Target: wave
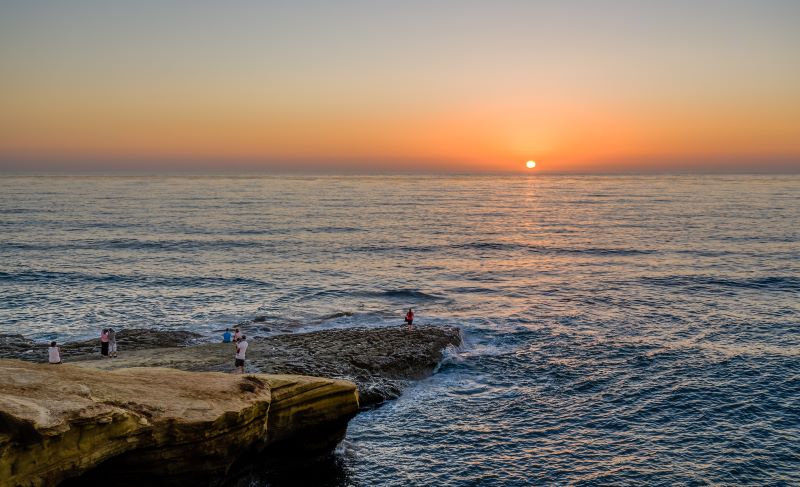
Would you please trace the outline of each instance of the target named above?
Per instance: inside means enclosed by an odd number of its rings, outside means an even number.
[[[766,256],[777,258],[784,258],[795,259],[800,257],[800,251],[794,250],[769,250],[747,251],[739,249],[735,251],[729,250],[697,249],[680,249],[671,251],[676,254],[689,255],[703,257],[725,257],[748,258],[763,258]]]
[[[199,276],[188,277],[180,276],[151,276],[108,274],[94,274],[75,272],[38,271],[22,271],[20,272],[0,272],[0,282],[6,281],[24,283],[41,283],[46,282],[70,285],[90,283],[99,284],[121,284],[126,285],[130,284],[152,286],[177,287],[219,287],[245,285],[265,286],[272,287],[272,283],[255,279],[236,277],[232,278]]]
[[[424,292],[414,289],[407,289],[401,288],[397,289],[375,290],[341,289],[326,289],[320,290],[310,287],[302,287],[295,292],[298,296],[318,298],[372,298],[411,301],[449,301],[449,298],[434,294]]]
[[[348,311],[340,311],[342,312],[337,312],[325,315],[317,318],[316,322],[321,323],[326,321],[344,317],[349,317],[354,315],[354,312]]]
[[[28,214],[37,213],[41,210],[30,208],[0,208],[0,214],[11,215]]]
[[[641,249],[600,248],[581,248],[559,247],[539,246],[526,244],[488,242],[473,242],[475,243],[462,244],[457,247],[464,248],[482,250],[525,251],[529,253],[542,254],[575,254],[598,255],[617,255],[621,256],[634,255],[643,255],[657,253],[653,250]]]
[[[226,232],[226,234],[231,235],[273,235],[286,234],[290,233],[290,229],[239,229],[237,230],[231,230]],[[205,233],[211,235],[211,234],[207,232]]]
[[[18,250],[51,251],[58,250],[131,250],[154,251],[179,251],[216,250],[250,248],[273,248],[276,244],[269,242],[265,242],[238,240],[148,240],[126,239],[113,239],[111,240],[79,241],[57,244],[45,244],[14,242],[5,243],[4,248]]]
[[[445,246],[407,246],[409,245],[393,246],[365,245],[354,247],[345,248],[346,251],[351,252],[379,253],[398,252],[420,253],[433,252],[445,249]]]
[[[453,288],[449,288],[448,291],[454,293],[482,294],[501,294],[505,291],[498,289],[494,289],[485,287],[467,286],[461,286]]]
[[[258,248],[272,245],[263,242],[234,240],[166,240],[146,241],[123,239],[118,240],[104,241],[100,243],[105,247],[111,248],[134,249],[163,251],[177,251],[240,248]]]
[[[661,277],[645,277],[640,279],[643,283],[669,287],[675,286],[698,290],[712,290],[716,288],[733,288],[782,291],[800,291],[800,278],[789,276],[769,276],[753,278],[726,278],[707,276],[674,275]]]
[[[419,301],[424,301],[429,300],[431,301],[446,300],[447,298],[440,296],[419,291],[412,289],[395,289],[391,290],[386,290],[377,292],[367,293],[369,295],[377,297],[384,297],[394,299],[409,299]]]
[[[366,245],[347,249],[348,251],[373,253],[398,252],[423,253],[440,251],[465,250],[492,251],[503,252],[522,252],[538,254],[578,254],[608,256],[646,255],[658,253],[656,250],[644,249],[629,249],[596,247],[586,248],[552,247],[518,243],[496,242],[469,242],[457,244],[444,245],[392,246]]]
[[[320,227],[310,227],[300,230],[313,233],[348,233],[365,232],[366,230],[362,228],[350,227],[324,226]]]

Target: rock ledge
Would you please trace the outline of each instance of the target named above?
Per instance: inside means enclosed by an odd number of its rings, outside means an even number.
[[[149,474],[185,483],[225,474],[238,456],[292,441],[296,447],[330,448],[343,438],[348,420],[357,413],[359,406],[356,388],[353,383],[341,380],[281,375],[237,375],[207,372],[191,372],[162,368],[127,368],[104,372],[93,369],[68,365],[34,364],[16,360],[0,360],[0,486],[51,486],[105,463],[113,462],[116,473],[133,472],[141,476]]]
[[[342,379],[357,383],[362,408],[370,407],[387,400],[398,397],[407,383],[431,375],[442,359],[447,348],[460,346],[462,342],[459,328],[450,326],[416,326],[411,330],[401,327],[351,328],[324,330],[302,333],[258,337],[249,340],[247,372],[274,374],[292,374]],[[120,359],[99,360],[99,355],[77,357],[85,361],[74,362],[82,366],[105,369],[128,367],[166,367],[192,371],[232,371],[234,345],[219,343],[208,343],[194,346],[128,351],[121,345]],[[258,328],[241,327],[248,336],[258,333]]]

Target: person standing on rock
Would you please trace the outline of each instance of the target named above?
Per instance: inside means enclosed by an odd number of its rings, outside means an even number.
[[[108,328],[109,350],[109,357],[117,357],[117,348],[116,333],[113,328]]]
[[[230,328],[226,328],[225,332],[223,334],[223,343],[231,343],[232,338],[232,334],[231,333]]]
[[[57,341],[52,341],[48,350],[48,356],[49,354],[48,360],[50,364],[60,364],[62,363],[60,355],[60,349],[57,345]]]
[[[246,340],[246,336],[242,335],[240,339],[237,341],[235,359],[235,370],[239,372],[240,374],[244,374],[246,351],[248,346],[248,342]]]
[[[413,323],[414,315],[413,311],[410,307],[405,317],[405,322],[407,325],[409,330],[413,329]]]
[[[101,356],[107,357],[109,353],[109,334],[108,329],[103,329],[101,333],[100,342],[101,340]]]
[[[234,331],[235,332],[233,338],[234,342],[238,342],[242,337],[242,335],[239,329],[240,328],[235,328]]]

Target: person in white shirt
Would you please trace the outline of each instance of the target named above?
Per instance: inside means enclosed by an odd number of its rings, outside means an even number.
[[[109,351],[109,357],[117,357],[117,348],[116,333],[113,328],[108,328]]]
[[[246,340],[246,336],[242,335],[236,346],[235,363],[235,370],[239,372],[240,374],[244,374],[246,351],[248,346],[248,342]]]
[[[57,345],[56,341],[52,341],[48,350],[48,356],[49,354],[48,360],[50,364],[61,364],[62,362],[60,356],[60,349]]]

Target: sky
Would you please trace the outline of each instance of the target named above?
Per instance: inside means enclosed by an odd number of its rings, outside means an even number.
[[[628,0],[518,1],[514,0],[226,1],[0,1],[0,172],[115,170],[310,170],[524,172],[526,160],[536,160],[538,172],[594,172],[684,170],[713,171],[800,171],[800,1],[790,0]]]

